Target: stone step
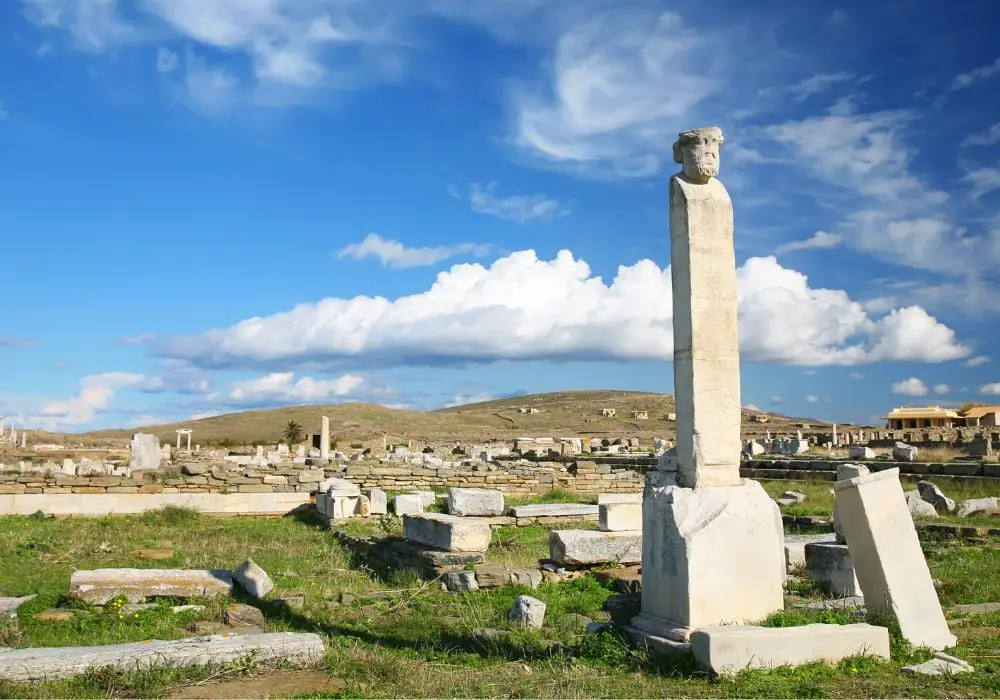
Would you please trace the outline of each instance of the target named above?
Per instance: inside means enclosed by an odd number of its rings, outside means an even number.
[[[510,514],[518,519],[525,518],[579,516],[585,515],[594,516],[600,515],[598,505],[571,503],[557,503],[555,504],[536,504],[510,507]]]
[[[492,537],[492,530],[489,524],[458,516],[430,513],[415,515],[403,515],[404,536],[407,540],[452,552],[486,552]]]

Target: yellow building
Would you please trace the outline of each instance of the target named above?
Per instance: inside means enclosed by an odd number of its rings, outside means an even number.
[[[897,430],[929,428],[949,428],[963,423],[963,419],[957,411],[936,406],[931,407],[911,408],[900,407],[892,410],[886,417],[888,429]]]
[[[1000,426],[1000,406],[976,406],[966,409],[962,414],[966,426],[975,427],[995,427]]]

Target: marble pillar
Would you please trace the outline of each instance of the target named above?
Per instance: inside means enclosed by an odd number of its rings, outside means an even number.
[[[330,436],[329,419],[327,416],[322,416],[321,422],[320,441],[320,457],[323,459],[329,459]]]
[[[641,611],[631,622],[630,634],[653,647],[684,645],[693,629],[707,625],[756,623],[783,607],[784,555],[783,530],[779,508],[757,482],[740,479],[741,425],[740,380],[737,316],[737,286],[731,198],[717,179],[722,130],[711,127],[682,133],[674,148],[674,160],[683,164],[683,171],[670,179],[670,222],[674,341],[674,372],[677,432],[677,460],[663,460],[647,475],[643,498],[643,579]]]

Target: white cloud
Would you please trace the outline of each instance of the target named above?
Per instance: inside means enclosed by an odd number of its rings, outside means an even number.
[[[491,182],[484,185],[472,182],[468,197],[469,205],[474,211],[522,224],[534,221],[542,221],[571,214],[571,206],[543,194],[501,196],[496,193],[497,182]],[[451,187],[452,195],[461,200],[466,199]]]
[[[820,398],[814,395],[809,394],[805,396],[805,402],[811,404],[815,404],[820,402]]]
[[[158,47],[157,52],[156,68],[159,73],[170,73],[176,70],[179,65],[179,58],[178,54],[164,47]]]
[[[294,373],[290,372],[270,374],[253,379],[233,383],[227,397],[230,402],[241,404],[312,403],[356,394],[366,384],[362,377],[348,374],[331,380],[319,380],[309,377],[302,377],[296,381]]]
[[[186,53],[183,81],[184,89],[183,100],[190,108],[207,116],[219,116],[228,112],[242,99],[238,78],[230,69],[220,66],[212,66],[203,58],[188,49]]]
[[[988,79],[999,73],[1000,73],[1000,57],[993,62],[956,76],[949,87],[949,91],[955,91],[965,89],[970,87],[977,82]]]
[[[262,367],[311,362],[337,362],[373,366],[401,364],[487,362],[499,360],[668,360],[672,358],[672,300],[670,272],[647,259],[621,268],[608,285],[566,249],[551,260],[540,260],[531,249],[497,259],[491,266],[460,264],[440,273],[429,290],[391,301],[382,297],[328,298],[267,317],[248,319],[232,327],[168,341],[159,350],[167,356],[211,366]],[[969,349],[956,341],[954,332],[917,307],[902,308],[880,318],[872,318],[842,290],[810,289],[806,275],[782,267],[774,258],[750,258],[738,271],[741,343],[744,360],[804,365],[849,365],[880,361],[938,362],[968,356]]]
[[[964,139],[961,144],[964,147],[975,145],[988,146],[993,145],[1000,142],[1000,122],[992,125],[983,131],[971,134]]]
[[[399,269],[433,265],[444,260],[461,255],[469,255],[473,257],[481,257],[489,253],[491,246],[483,244],[461,243],[449,246],[425,247],[408,247],[398,241],[386,239],[375,233],[370,233],[361,242],[347,245],[337,252],[338,259],[349,258],[359,261],[374,258],[384,267]]]
[[[986,384],[980,387],[979,391],[983,394],[1000,396],[1000,382],[995,382]]]
[[[843,238],[839,233],[832,233],[820,230],[815,232],[813,236],[807,239],[795,241],[780,245],[775,249],[777,253],[816,249],[830,249],[839,246]]]
[[[770,402],[776,404],[780,404],[784,402],[784,400],[781,396],[775,395],[774,395],[769,398]]]
[[[949,385],[941,383],[943,384],[938,384],[933,387],[933,392],[940,395],[944,395],[950,393],[951,389]]]
[[[790,87],[789,91],[792,95],[794,100],[798,101],[802,101],[813,95],[824,93],[836,84],[852,80],[855,75],[845,72],[838,72],[836,73],[824,73],[816,74]]]
[[[990,357],[984,355],[980,355],[971,358],[967,360],[963,363],[963,366],[972,368],[981,366],[990,362]]]
[[[113,45],[139,40],[136,30],[120,17],[117,0],[24,0],[26,18],[38,25],[66,30],[72,37],[76,46],[82,50],[91,51],[101,51]]]
[[[891,384],[891,392],[898,395],[919,396],[923,396],[927,394],[929,390],[920,378],[912,377],[911,378]]]
[[[864,373],[858,372],[853,372],[849,374],[850,379],[859,380],[864,379],[866,375]]]
[[[609,14],[596,15],[564,32],[558,41],[550,65],[549,85],[542,89],[519,88],[514,95],[513,142],[529,155],[550,162],[608,171],[623,176],[646,176],[657,172],[676,135],[678,118],[691,116],[693,108],[724,86],[721,80],[711,75],[714,51],[713,38],[684,26],[680,17],[670,12],[656,16],[621,9]]]
[[[120,339],[116,341],[117,345],[129,346],[146,344],[152,341],[156,338],[156,334],[152,332],[145,332],[134,336],[126,337]]]
[[[448,408],[459,406],[486,402],[496,400],[494,395],[487,393],[481,393],[477,394],[461,394],[453,396],[450,400],[445,403],[443,407]]]
[[[43,58],[47,56],[51,53],[53,49],[53,45],[49,42],[45,42],[38,47],[35,52],[35,55],[40,58]]]
[[[978,199],[984,195],[996,190],[1000,189],[1000,168],[995,168],[983,167],[970,170],[964,175],[963,180],[969,182],[971,186],[970,196],[974,199]]]
[[[138,385],[146,379],[143,375],[121,372],[111,372],[85,376],[80,380],[78,393],[69,399],[51,402],[44,405],[39,415],[27,418],[28,426],[49,430],[83,425],[91,422],[99,412],[107,409],[111,400],[120,389]]]

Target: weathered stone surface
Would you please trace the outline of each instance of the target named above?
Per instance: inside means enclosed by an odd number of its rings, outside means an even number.
[[[425,508],[432,506],[436,503],[437,495],[433,490],[417,490],[411,492],[412,494],[419,495],[423,506]],[[430,472],[431,476],[434,472]]]
[[[841,464],[837,466],[837,480],[842,481],[870,474],[870,470],[866,466],[858,464]],[[841,526],[839,516],[835,502],[833,509],[832,515],[834,531],[836,536],[836,541],[841,544],[846,544],[846,539]]]
[[[598,506],[609,504],[624,503],[633,503],[642,504],[642,492],[636,493],[621,493],[599,494],[597,498]]]
[[[131,470],[148,469],[158,469],[161,457],[159,441],[155,435],[139,433],[132,435],[130,460],[129,465]]]
[[[655,636],[685,641],[690,628],[712,625],[755,622],[784,607],[783,586],[786,568],[783,541],[783,528],[780,511],[759,483],[745,480],[741,486],[691,489],[674,486],[659,472],[648,472],[644,502],[642,612],[632,622],[632,626]]]
[[[395,514],[401,517],[407,515],[422,514],[424,509],[422,498],[417,494],[401,494],[395,496],[393,500],[393,510]]]
[[[370,506],[370,514],[374,516],[386,515],[388,511],[387,502],[387,496],[386,492],[378,488],[365,489],[365,494],[368,497]]]
[[[129,602],[138,603],[149,597],[211,597],[217,595],[232,595],[233,581],[231,573],[226,570],[115,569],[77,570],[71,574],[68,597],[100,606],[119,595],[125,595]]]
[[[483,552],[487,550],[492,536],[492,530],[488,524],[477,522],[471,522],[459,516],[430,513],[428,514],[403,515],[404,537],[408,540],[446,551],[459,552]]]
[[[796,503],[804,503],[807,499],[807,495],[801,492],[792,490],[787,490],[782,494],[781,499],[788,499]]]
[[[599,505],[599,526],[601,531],[609,532],[642,531],[642,503],[612,503]]]
[[[542,601],[527,595],[521,595],[517,597],[507,616],[511,622],[517,624],[533,629],[540,629],[543,625],[546,608],[546,604]]]
[[[555,530],[550,532],[549,542],[550,558],[559,564],[576,566],[609,563],[630,564],[639,563],[642,559],[642,531],[616,532],[606,532],[586,530]]]
[[[265,619],[261,610],[253,606],[238,603],[234,603],[227,606],[224,612],[224,618],[226,623],[233,627],[254,627],[261,628],[265,623]]]
[[[35,598],[35,594],[21,597],[0,597],[0,619],[15,619],[19,608],[24,604]]]
[[[956,508],[955,500],[946,497],[939,487],[931,481],[920,481],[917,489],[921,498],[932,505],[936,511],[954,512]]]
[[[912,462],[917,461],[919,450],[915,447],[902,442],[896,442],[893,448],[892,455],[894,461],[905,462]]]
[[[840,598],[862,595],[861,587],[857,580],[851,560],[848,546],[844,544],[824,542],[806,544],[804,550],[808,575],[825,594]]]
[[[325,472],[321,469],[313,469],[309,470],[303,470],[297,473],[297,481],[300,483],[319,483],[323,482],[325,478]]]
[[[233,573],[234,580],[248,593],[257,598],[263,598],[274,588],[274,584],[267,572],[254,562],[251,558],[247,558]]]
[[[931,519],[938,518],[939,515],[935,507],[921,497],[919,491],[913,490],[905,492],[904,496],[909,512],[914,519]]]
[[[900,483],[898,467],[869,475],[838,482],[834,486],[837,503],[855,571],[864,592],[867,611],[893,612],[899,622],[902,636],[915,646],[925,646],[937,650],[953,646],[957,641],[947,626]]]
[[[443,581],[449,591],[460,592],[478,590],[477,573],[474,571],[458,571],[445,574]]]
[[[361,495],[360,487],[352,482],[341,478],[326,478],[319,482],[318,492],[332,496],[357,497]]]
[[[599,509],[598,505],[582,504],[555,503],[557,504],[536,504],[510,507],[511,515],[517,518],[554,517],[579,516],[585,515],[599,516]]]
[[[731,675],[747,668],[770,668],[786,665],[794,666],[820,661],[835,663],[845,658],[860,655],[873,656],[888,660],[890,655],[889,636],[887,628],[864,624],[839,625],[811,624],[803,626],[779,628],[728,625],[699,628],[690,634],[691,649],[699,665],[720,675]]]
[[[987,498],[969,499],[962,502],[958,509],[958,515],[962,517],[967,517],[975,515],[983,516],[986,515],[995,515],[1000,513],[1000,499],[993,497],[987,497]]]
[[[817,542],[835,542],[835,533],[825,533],[816,535],[785,535],[784,542],[786,565],[788,571],[798,567],[802,567],[806,566],[806,559],[805,548],[806,544]]]
[[[34,615],[32,619],[39,621],[54,621],[63,622],[72,620],[74,615],[72,610],[64,609],[49,609],[40,612]]]
[[[926,662],[919,664],[904,666],[901,670],[905,673],[912,673],[930,676],[936,676],[970,672],[975,671],[973,667],[965,661],[956,657],[940,652],[936,652],[931,659]]]
[[[55,494],[28,494],[0,495],[0,514],[9,515],[13,514],[26,515],[39,511],[49,515],[98,516],[148,512],[174,506],[194,509],[204,513],[225,514],[263,514],[284,515],[308,503],[310,499],[309,494],[303,493],[220,494],[212,493],[109,494],[100,488],[91,493]]]
[[[852,446],[848,448],[848,458],[853,459],[859,459],[872,460],[876,458],[876,455],[873,449],[865,446]]]
[[[19,649],[0,652],[0,679],[16,682],[26,682],[66,678],[83,674],[92,669],[108,668],[126,671],[142,670],[162,666],[178,668],[184,667],[226,664],[252,656],[257,663],[281,662],[294,666],[307,666],[321,661],[325,652],[322,638],[316,634],[283,632],[266,634],[209,636],[173,641],[154,640],[127,644],[93,647],[58,647]]]
[[[447,494],[448,509],[449,513],[459,516],[479,516],[486,517],[503,515],[504,509],[504,498],[503,493],[497,490],[466,488],[449,488]]]

